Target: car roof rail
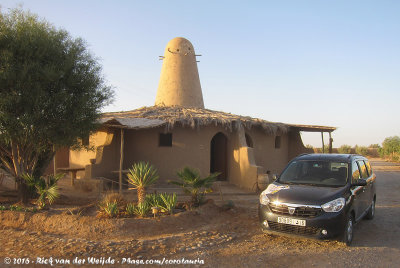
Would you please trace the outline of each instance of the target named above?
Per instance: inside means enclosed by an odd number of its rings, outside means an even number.
[[[309,155],[311,153],[303,153],[301,154],[300,154],[296,157],[304,156],[305,155]]]

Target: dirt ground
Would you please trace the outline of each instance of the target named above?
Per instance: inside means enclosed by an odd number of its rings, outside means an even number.
[[[320,241],[263,234],[260,230],[257,215],[258,195],[230,188],[225,191],[224,200],[232,199],[236,207],[228,210],[221,207],[222,202],[217,193],[210,196],[216,201],[210,201],[199,209],[153,219],[120,218],[116,219],[100,219],[96,217],[95,196],[76,197],[65,189],[63,200],[47,211],[36,213],[14,212],[8,211],[0,212],[0,267],[49,267],[51,261],[54,267],[70,267],[77,261],[86,262],[80,267],[93,267],[105,262],[104,267],[118,267],[124,264],[131,266],[141,262],[155,263],[159,261],[174,267],[192,261],[194,267],[400,267],[400,172],[392,168],[385,168],[386,162],[374,161],[373,165],[377,176],[377,194],[376,217],[371,221],[364,220],[356,226],[353,244],[350,248],[338,241]],[[6,192],[0,193],[0,204],[11,198]],[[29,264],[19,265],[13,263],[26,262],[29,258]],[[56,261],[68,263],[59,265]],[[89,261],[98,263],[92,266]],[[145,265],[149,267],[160,265]],[[113,264],[106,263],[113,260]]]

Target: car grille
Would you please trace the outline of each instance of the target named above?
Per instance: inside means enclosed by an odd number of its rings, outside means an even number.
[[[270,209],[273,213],[281,215],[286,215],[300,217],[315,217],[317,216],[322,212],[321,208],[313,207],[296,207],[294,213],[290,214],[288,210],[288,206],[285,204],[276,204],[270,203],[269,206]]]
[[[294,234],[305,235],[315,235],[319,232],[318,228],[312,227],[301,226],[297,226],[291,225],[268,221],[269,226],[271,230],[277,231]]]

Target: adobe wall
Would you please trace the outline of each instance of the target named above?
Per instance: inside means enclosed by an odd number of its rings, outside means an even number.
[[[94,147],[94,150],[70,150],[69,155],[69,161],[70,167],[85,167],[86,171],[79,171],[76,176],[80,178],[84,177],[88,178],[99,177],[104,177],[111,178],[114,174],[110,172],[113,171],[118,170],[119,166],[120,152],[119,154],[120,138],[120,134],[119,129],[111,129],[103,128],[90,136],[89,141],[90,146]],[[95,159],[95,164],[91,166],[91,159]]]
[[[250,130],[246,130],[246,132],[251,138],[253,142],[253,147],[256,165],[261,166],[264,174],[267,170],[271,170],[271,174],[279,174],[283,169],[289,161],[288,154],[289,147],[288,134],[278,134],[281,138],[281,143],[280,148],[275,148],[275,135],[267,135],[262,129],[258,128],[253,128]]]
[[[293,131],[289,132],[289,153],[288,151],[289,160],[290,160],[299,155],[305,153],[314,153],[313,149],[311,148],[306,148],[304,145],[299,131]]]
[[[229,173],[230,173],[229,182],[243,188],[250,190],[255,190],[255,184],[257,180],[258,172],[258,167],[257,167],[254,155],[254,149],[247,146],[245,136],[245,132],[243,128],[232,133],[231,144],[232,149],[229,160],[230,160]]]
[[[124,162],[123,169],[131,168],[133,163],[140,161],[147,161],[157,167],[160,177],[159,183],[164,183],[168,180],[177,178],[176,172],[186,166],[194,167],[200,170],[202,176],[208,175],[210,171],[211,140],[218,132],[222,132],[227,138],[227,180],[235,185],[248,189],[253,189],[258,175],[269,170],[273,173],[279,174],[293,156],[307,151],[302,142],[298,132],[281,135],[281,148],[275,148],[275,136],[266,135],[264,131],[256,128],[248,130],[241,129],[230,132],[221,127],[215,126],[210,126],[199,129],[185,128],[176,126],[172,131],[172,147],[159,147],[159,133],[165,133],[164,127],[138,130],[125,130]],[[118,174],[114,171],[119,170],[120,148],[120,129],[103,129],[90,137],[91,146],[96,146],[96,151],[70,151],[70,167],[86,167],[85,172],[77,173],[82,178],[84,174],[86,178],[100,177],[117,178]],[[253,142],[253,148],[247,147],[245,133],[249,135]],[[90,159],[96,158],[95,164],[90,164]]]
[[[227,157],[229,163],[229,155],[232,150],[230,146],[231,133],[220,127],[212,127],[201,128],[200,130],[188,128],[176,127],[172,130],[172,147],[159,147],[159,133],[165,133],[163,127],[159,128],[136,130],[127,130],[125,133],[125,149],[124,168],[130,168],[134,162],[143,161],[147,161],[157,167],[160,175],[160,181],[165,181],[176,178],[176,172],[186,166],[194,167],[200,170],[202,176],[208,175],[210,171],[210,145],[212,137],[219,132],[225,134],[228,140]],[[229,178],[229,170],[227,176]]]

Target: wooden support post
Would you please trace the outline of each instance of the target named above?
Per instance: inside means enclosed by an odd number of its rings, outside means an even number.
[[[323,132],[321,132],[322,142],[322,153],[325,153],[324,148],[324,139]]]
[[[57,170],[56,161],[56,154],[55,145],[53,145],[53,150],[54,154],[53,161],[53,171],[55,177],[57,171],[56,168]]]
[[[332,154],[333,142],[333,140],[331,136],[331,132],[329,132],[329,153]]]
[[[122,194],[122,171],[123,167],[124,151],[124,129],[121,128],[121,141],[120,154],[120,158],[119,175],[119,194]]]

